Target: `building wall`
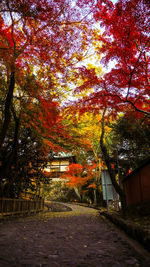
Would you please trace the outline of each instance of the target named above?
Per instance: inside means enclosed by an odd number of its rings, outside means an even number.
[[[123,183],[126,196],[127,205],[130,206],[132,205],[145,203],[150,201],[150,161],[148,164],[142,167],[137,171],[132,174],[132,173],[125,179]]]
[[[47,168],[44,169],[45,171],[50,172],[64,172],[66,171],[69,164],[69,161],[68,160],[64,160],[60,161],[62,160],[57,161],[59,160],[56,160],[52,161],[52,162],[48,164]]]
[[[50,161],[45,169],[44,167],[44,171],[47,171],[45,172],[50,173],[50,178],[52,178],[54,180],[60,181],[59,177],[61,177],[66,170],[67,172],[67,169],[70,163],[75,162],[75,157],[71,156],[73,157],[64,157],[64,158],[62,157],[53,159],[51,162]],[[61,180],[62,182],[62,177]]]

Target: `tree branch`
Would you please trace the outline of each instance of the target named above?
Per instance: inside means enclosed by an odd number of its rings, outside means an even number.
[[[119,102],[128,103],[133,106],[135,110],[144,114],[148,116],[149,118],[150,116],[150,112],[140,109],[130,100],[127,100],[120,97],[119,95],[115,94],[107,93],[109,94],[98,95],[97,98],[104,97],[108,97],[117,98],[121,101]],[[93,97],[87,98],[88,99],[84,100],[84,103],[89,101],[95,98],[96,98],[95,94]]]

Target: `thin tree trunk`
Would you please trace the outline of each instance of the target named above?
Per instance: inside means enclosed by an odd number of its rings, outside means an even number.
[[[74,187],[74,190],[76,194],[79,198],[81,201],[82,199],[81,195],[77,187]]]
[[[108,152],[107,149],[106,145],[104,143],[104,137],[105,131],[104,126],[104,122],[106,110],[106,107],[103,113],[102,122],[102,133],[100,139],[100,144],[102,153],[104,157],[105,162],[110,176],[110,178],[115,189],[118,194],[119,194],[122,206],[122,211],[125,211],[126,209],[126,201],[125,194],[121,187],[119,185],[116,180],[115,174],[111,166],[111,160]]]
[[[17,116],[14,108],[12,105],[12,111],[15,123],[15,127],[14,138],[12,151],[13,155],[13,163],[14,161],[16,166],[17,163],[18,147],[19,132],[20,126],[21,112],[20,113],[18,117]]]
[[[11,105],[13,97],[13,95],[15,84],[15,68],[14,66],[11,72],[10,81],[7,95],[5,103],[4,114],[4,120],[1,131],[0,136],[0,151],[1,151],[3,143],[7,133],[11,117]]]
[[[94,205],[97,205],[97,198],[96,193],[96,189],[94,189]]]

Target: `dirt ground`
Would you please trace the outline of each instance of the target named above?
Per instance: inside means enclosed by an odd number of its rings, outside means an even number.
[[[120,234],[120,232],[111,224],[106,221],[100,216],[98,211],[90,208],[67,204],[73,211],[59,212],[49,212],[28,217],[1,221],[0,226],[0,266],[4,267],[25,266],[46,266],[51,267],[55,266],[64,267],[105,267],[109,266],[113,267],[140,266],[146,267],[150,266],[150,261],[140,253],[135,251]]]

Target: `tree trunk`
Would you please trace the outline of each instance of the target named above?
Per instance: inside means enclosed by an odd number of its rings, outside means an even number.
[[[122,211],[125,212],[126,208],[126,199],[125,194],[121,187],[119,185],[116,180],[115,172],[113,170],[111,166],[111,160],[108,152],[107,149],[106,145],[104,143],[104,136],[105,132],[104,125],[104,120],[106,111],[106,107],[103,113],[102,122],[102,133],[100,139],[100,145],[102,153],[104,157],[105,162],[110,176],[110,178],[115,189],[118,194],[119,194],[122,207]]]
[[[97,205],[97,198],[96,193],[96,189],[94,189],[94,205]]]
[[[82,200],[81,194],[80,193],[77,187],[74,187],[74,190],[79,199]]]
[[[13,97],[13,95],[15,84],[15,66],[13,66],[12,69],[11,73],[9,86],[7,95],[5,103],[4,116],[4,120],[1,131],[0,136],[0,151],[1,151],[3,143],[7,133],[11,117],[11,105]]]
[[[13,155],[13,164],[14,162],[16,166],[17,164],[18,150],[18,146],[19,132],[20,126],[21,112],[20,113],[18,117],[17,116],[14,108],[12,105],[12,111],[15,123],[15,127],[14,138],[12,151]]]

